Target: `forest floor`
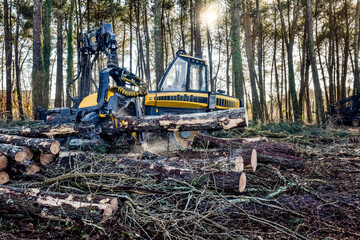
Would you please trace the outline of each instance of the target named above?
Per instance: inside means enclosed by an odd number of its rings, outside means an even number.
[[[58,222],[25,215],[0,215],[0,239],[360,239],[360,129],[342,126],[325,129],[293,123],[269,124],[252,124],[248,129],[217,133],[222,137],[244,137],[265,136],[271,142],[286,142],[293,145],[304,167],[299,168],[295,166],[259,163],[256,173],[247,174],[247,187],[244,193],[223,193],[201,186],[171,179],[158,182],[145,176],[118,178],[90,178],[80,177],[83,172],[113,172],[116,168],[117,154],[105,154],[93,151],[84,159],[73,159],[71,163],[67,163],[56,161],[51,164],[44,175],[47,179],[75,172],[79,177],[38,185],[42,190],[86,194],[92,192],[87,183],[110,186],[125,185],[133,185],[165,194],[143,194],[136,192],[117,191],[116,188],[98,190],[97,194],[116,197],[119,201],[119,209],[115,217],[101,224],[92,223],[85,219],[81,222]],[[7,185],[27,187],[35,184],[37,180],[12,181]],[[188,157],[186,151],[179,151],[171,154]]]

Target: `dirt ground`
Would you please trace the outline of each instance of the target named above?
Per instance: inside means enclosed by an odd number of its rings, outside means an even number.
[[[360,239],[360,129],[345,127],[336,127],[325,129],[292,123],[252,125],[248,129],[216,134],[222,137],[247,137],[262,136],[267,137],[269,141],[284,142],[294,145],[297,154],[304,167],[298,168],[299,164],[289,165],[259,163],[256,173],[247,173],[247,187],[245,193],[233,193],[221,192],[202,186],[198,186],[196,182],[190,183],[169,179],[156,180],[140,172],[134,177],[113,179],[109,178],[82,178],[81,172],[122,172],[116,166],[116,159],[124,154],[106,154],[89,151],[85,159],[73,159],[71,163],[58,161],[53,162],[43,176],[48,179],[70,173],[80,173],[78,178],[68,179],[38,186],[43,190],[87,194],[91,192],[87,184],[91,183],[100,185],[113,186],[113,188],[97,190],[97,194],[116,197],[119,201],[119,209],[115,217],[103,223],[92,223],[85,218],[80,222],[46,220],[26,214],[8,215],[4,214],[0,215],[0,239]],[[144,194],[128,191],[117,191],[115,186],[130,185],[161,192],[165,194]],[[35,179],[21,179],[8,184],[12,186],[28,187],[40,181]],[[185,158],[193,157],[191,152],[180,150],[162,155],[176,155]],[[203,159],[207,157],[206,151],[214,150],[203,150]]]

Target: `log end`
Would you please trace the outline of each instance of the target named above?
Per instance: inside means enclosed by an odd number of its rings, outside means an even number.
[[[14,160],[19,163],[21,163],[21,164],[25,162],[26,159],[27,161],[27,155],[25,151],[21,151],[17,153],[16,154]]]
[[[27,160],[31,160],[32,159],[34,155],[32,150],[30,148],[24,147],[25,152],[26,154],[26,158]]]
[[[27,167],[26,172],[26,174],[29,175],[35,174],[39,172],[40,171],[40,167],[36,164],[31,164]]]
[[[56,155],[52,154],[40,153],[40,161],[43,166],[50,164],[55,158]]]
[[[8,164],[8,160],[6,156],[2,155],[0,157],[0,171],[1,171],[7,168]]]
[[[9,182],[9,175],[5,172],[0,172],[0,184],[7,184],[5,183]]]
[[[239,189],[238,187],[239,192],[244,192],[246,188],[246,175],[245,173],[241,173],[239,180]]]
[[[244,170],[244,163],[243,159],[241,155],[239,155],[235,160],[235,172],[243,172]]]
[[[251,167],[253,172],[255,172],[257,167],[257,151],[254,149],[253,148],[251,155]]]
[[[114,216],[118,209],[118,202],[117,198],[114,198],[110,200],[110,203],[108,203],[106,208],[104,210],[103,217],[103,221],[104,221],[113,216]]]
[[[58,154],[60,150],[60,142],[56,140],[51,144],[50,148],[50,152],[53,154]]]

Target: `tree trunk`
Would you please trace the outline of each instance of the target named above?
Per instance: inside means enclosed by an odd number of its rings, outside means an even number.
[[[202,4],[203,6],[202,1],[204,0],[195,0],[195,56],[201,58],[202,58],[202,52],[201,33],[201,26],[202,18],[201,20]]]
[[[325,123],[325,114],[324,110],[322,93],[319,80],[317,69],[316,61],[316,57],[314,48],[313,35],[312,11],[311,0],[307,0],[306,11],[307,9],[308,35],[308,41],[310,58],[312,70],[313,79],[315,91],[317,111],[319,115],[319,119],[322,121],[317,123],[320,125]]]
[[[239,108],[237,109],[233,109],[203,113],[199,113],[178,115],[174,115],[146,116],[141,117],[131,116],[115,116],[118,120],[119,126],[118,131],[121,132],[169,132],[213,129],[213,130],[220,129],[228,130],[234,128],[247,126],[247,113],[245,108]]]
[[[256,86],[256,74],[254,64],[254,49],[252,41],[251,25],[250,15],[250,11],[248,3],[248,0],[244,0],[243,4],[244,20],[246,52],[247,57],[248,61],[248,65],[250,74],[251,89],[252,99],[252,111],[253,119],[254,121],[259,120],[264,121],[263,116]]]
[[[51,23],[52,1],[53,0],[45,0],[44,8],[43,35],[43,61],[44,71],[43,86],[41,90],[43,91],[44,103],[45,109],[47,109],[49,105],[50,80],[50,71],[51,49],[51,31],[50,27]]]
[[[13,135],[0,134],[0,143],[12,144],[18,146],[23,146],[35,149],[38,149],[42,151],[42,152],[56,154],[60,151],[60,143],[56,140],[47,139],[41,138],[29,138]]]
[[[37,111],[38,108],[42,107],[46,108],[45,102],[43,94],[44,93],[43,88],[43,81],[44,77],[42,55],[42,25],[42,0],[34,0],[33,19],[33,62],[32,85],[32,99],[33,111],[34,119],[41,119]]]
[[[350,40],[349,25],[350,25],[348,17],[348,4],[347,0],[345,0],[344,6],[345,16],[345,30],[346,28],[344,40],[345,41],[344,48],[343,66],[342,68],[341,87],[341,98],[346,98],[346,87],[347,71],[350,49]]]
[[[4,7],[3,5],[4,13],[4,18],[3,16],[4,24],[4,36],[5,45],[6,67],[6,102],[7,120],[12,120],[12,95],[11,97],[12,90],[11,76],[12,54],[12,39],[10,26],[9,22],[11,21],[11,11],[9,11],[9,7],[8,2],[7,0],[4,0]]]
[[[263,78],[263,65],[262,67],[263,59],[263,36],[262,29],[261,16],[259,6],[259,0],[256,0],[257,24],[258,41],[257,44],[257,53],[258,73],[258,82],[259,86],[260,102],[262,115],[265,116],[264,119],[268,118],[267,114],[264,113],[268,112],[266,110],[266,106],[265,85],[265,78]]]
[[[328,59],[328,64],[329,84],[329,96],[330,100],[329,104],[331,104],[335,102],[336,97],[335,93],[334,78],[333,72],[334,60],[334,29],[335,29],[333,25],[333,15],[332,4],[333,6],[332,0],[330,0],[329,3],[329,9],[328,13],[329,17],[329,37],[328,42],[329,40]]]
[[[360,94],[360,86],[359,73],[360,75],[359,66],[359,37],[360,33],[359,29],[360,15],[360,1],[358,0],[357,1],[356,8],[355,21],[355,25],[354,44],[354,59],[355,57],[354,64],[354,94]]]
[[[73,56],[74,52],[73,47],[73,20],[74,8],[75,0],[71,0],[71,2],[69,14],[67,37],[67,41],[68,46],[67,51],[68,49],[67,56],[67,87],[73,80],[73,75],[74,77],[73,68],[73,61],[74,63]],[[71,100],[68,96],[66,99],[66,106],[69,107],[71,106]],[[70,92],[74,92],[71,90],[74,89],[73,85],[70,89]]]
[[[235,93],[232,94],[239,99],[244,99],[243,81],[244,81],[243,73],[242,58],[241,52],[240,33],[240,14],[241,0],[235,0],[232,5],[231,32],[231,40],[232,46],[231,44],[232,58],[232,72],[233,80],[235,88]],[[228,77],[228,69],[227,71],[227,79]],[[227,53],[228,51],[228,44],[227,46]],[[230,83],[228,83],[229,88]]]
[[[156,89],[163,75],[164,71],[164,63],[163,46],[162,48],[163,40],[163,32],[161,18],[161,13],[162,3],[161,5],[162,0],[155,0],[154,3],[155,12],[154,21],[154,35],[155,55],[155,63],[156,83]]]
[[[11,187],[0,186],[0,212],[5,213],[28,214],[51,220],[69,221],[81,220],[85,218],[97,222],[103,221],[113,216],[117,212],[118,206],[118,202],[117,198],[104,197],[100,196],[80,195],[49,192],[42,191],[36,188],[30,188],[26,189]]]
[[[61,0],[61,4],[59,9],[57,11],[57,63],[56,80],[56,84],[55,103],[54,104],[55,108],[61,108],[62,106],[63,98],[62,100],[63,92],[63,18],[62,13],[63,15],[62,6],[63,8],[62,0]]]
[[[274,52],[273,56],[274,62],[275,80],[277,96],[277,99],[279,111],[279,118],[282,123],[283,119],[283,114],[282,103],[282,99],[280,95],[280,90],[281,92],[279,78],[277,67],[277,59],[276,55],[277,51],[277,25],[276,8],[274,5],[274,48]]]
[[[20,62],[19,49],[19,38],[20,18],[20,9],[19,2],[17,2],[16,11],[17,15],[16,20],[16,25],[15,48],[15,62],[16,80],[16,84],[17,96],[19,111],[20,119],[23,120],[24,118],[23,104],[22,99],[22,95],[20,81],[20,65],[19,60]]]
[[[151,83],[150,64],[150,39],[148,25],[148,17],[147,13],[148,3],[149,2],[145,1],[144,12],[144,24],[145,42],[145,47],[146,63],[144,69],[147,82],[150,89],[151,89]]]
[[[292,106],[294,110],[294,117],[295,121],[300,121],[301,119],[301,114],[297,97],[295,83],[295,76],[293,58],[293,51],[294,39],[296,31],[297,25],[298,7],[299,1],[296,2],[297,5],[294,7],[293,12],[294,10],[293,19],[290,27],[290,31],[289,35],[287,34],[283,13],[282,8],[280,2],[280,0],[278,0],[278,6],[280,13],[281,24],[287,50],[288,64],[288,69],[289,79],[288,77],[289,85],[289,90],[292,102]]]

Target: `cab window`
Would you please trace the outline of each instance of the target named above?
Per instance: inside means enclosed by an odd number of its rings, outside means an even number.
[[[164,81],[161,91],[186,91],[186,84],[187,66],[187,62],[180,58],[178,58],[174,64],[173,64]]]
[[[190,88],[191,90],[200,91],[206,91],[207,87],[206,89],[205,72],[205,66],[196,64],[191,64],[190,67]]]

